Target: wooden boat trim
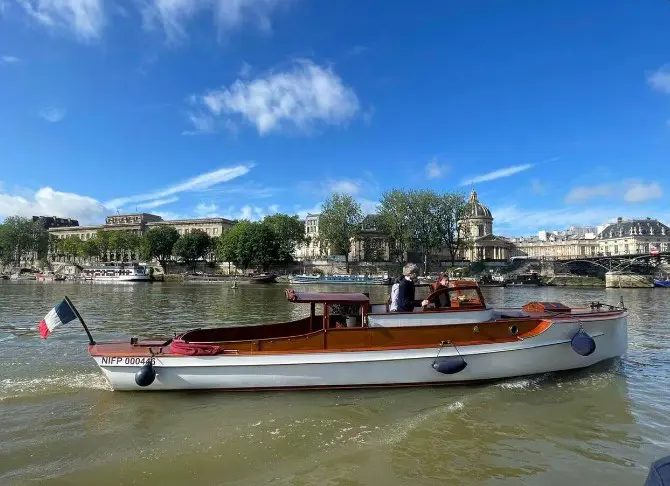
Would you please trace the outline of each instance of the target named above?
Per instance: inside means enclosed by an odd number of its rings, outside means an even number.
[[[221,346],[224,350],[223,354],[279,354],[283,355],[313,353],[329,353],[423,349],[439,346],[441,341],[452,339],[455,346],[473,346],[489,344],[500,344],[525,340],[539,335],[552,325],[551,319],[524,319],[492,321],[483,324],[484,330],[476,324],[461,324],[450,326],[426,326],[421,329],[421,335],[429,334],[422,343],[420,335],[418,341],[410,344],[394,344],[393,340],[399,341],[406,340],[406,336],[418,335],[416,329],[404,327],[378,328],[368,328],[362,327],[325,329],[301,335],[271,338],[234,341],[198,342],[198,344]],[[189,357],[188,356],[165,351],[161,343],[154,346],[138,345],[122,342],[96,344],[89,346],[90,356],[107,356],[122,357],[155,355],[160,356]],[[502,335],[505,328],[520,324],[533,325],[527,330],[516,335]],[[262,349],[292,343],[303,346],[292,349],[289,345],[284,349]],[[465,334],[482,335],[474,339],[462,339]],[[358,343],[364,343],[366,337],[370,341],[379,343],[366,346]],[[328,347],[328,339],[335,340],[339,344]],[[385,344],[383,337],[387,338],[392,342]],[[496,326],[487,333],[486,327]]]

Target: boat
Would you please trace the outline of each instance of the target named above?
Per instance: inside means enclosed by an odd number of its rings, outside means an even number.
[[[11,280],[18,281],[32,281],[36,280],[36,275],[32,273],[15,273],[10,275],[9,279]]]
[[[654,282],[654,287],[665,288],[670,288],[670,277],[666,277],[665,279],[657,278],[659,279],[654,279],[653,284]]]
[[[36,274],[36,280],[44,282],[63,281],[65,280],[65,276],[58,274],[48,271],[50,272]]]
[[[512,286],[510,287],[521,286],[530,287],[542,286],[543,284],[539,276],[535,271],[530,273],[518,274],[513,277],[508,279],[504,282],[506,286]]]
[[[297,275],[289,277],[289,282],[296,284],[353,284],[376,285],[391,285],[393,282],[391,278],[387,276],[347,275],[320,275]]]
[[[495,274],[491,275],[484,275],[479,278],[478,282],[481,287],[504,287],[507,285],[504,278],[501,275]]]
[[[128,340],[96,343],[81,319],[90,341],[88,350],[114,390],[183,390],[187,389],[248,390],[392,387],[397,386],[425,386],[472,383],[581,368],[621,356],[627,349],[627,312],[622,301],[616,306],[594,303],[581,307],[570,307],[556,302],[531,302],[519,308],[497,309],[487,305],[477,282],[453,281],[428,296],[428,300],[446,297],[449,307],[415,307],[414,312],[388,312],[388,302],[372,304],[364,293],[320,293],[286,290],[286,297],[292,303],[309,305],[309,316],[290,322],[190,330],[161,340],[143,340],[133,337]],[[316,313],[317,305],[323,306],[323,313]]]
[[[150,282],[150,268],[135,262],[127,263],[113,263],[87,267],[83,268],[80,274],[80,279],[87,281],[114,282]]]
[[[273,274],[267,274],[263,273],[261,274],[255,275],[251,275],[250,278],[250,283],[258,283],[263,284],[272,283],[276,283],[277,279],[277,275]]]

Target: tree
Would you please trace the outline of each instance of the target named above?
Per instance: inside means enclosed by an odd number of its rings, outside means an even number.
[[[217,255],[220,260],[232,262],[236,267],[246,270],[252,266],[260,266],[265,270],[279,259],[279,245],[277,236],[270,225],[264,223],[245,221],[240,221],[230,230],[219,237],[217,243]]]
[[[98,243],[99,253],[103,261],[106,261],[108,252],[111,251],[110,242],[110,236],[114,233],[111,231],[107,231],[101,230],[97,231],[95,237]]]
[[[297,216],[291,216],[284,214],[276,214],[264,217],[263,224],[268,226],[274,233],[278,246],[277,262],[282,263],[289,263],[293,261],[293,255],[297,246],[306,242],[305,225]]]
[[[404,190],[395,189],[383,194],[380,203],[378,216],[379,228],[392,242],[391,248],[397,262],[401,265],[404,263],[404,257],[411,240],[410,233],[409,208],[409,192]]]
[[[470,236],[469,231],[469,226],[464,222],[466,217],[467,201],[464,195],[459,193],[446,193],[441,196],[439,201],[437,215],[442,241],[449,251],[452,268],[456,258],[461,250],[468,244]]]
[[[78,256],[82,254],[83,243],[78,237],[74,236],[69,236],[61,240],[60,245],[60,251],[67,256],[69,261]]]
[[[40,244],[46,240],[42,235],[47,232],[36,223],[27,218],[16,216],[6,217],[2,227],[0,246],[2,247],[2,258],[4,263],[12,263],[19,264],[41,248]]]
[[[88,259],[91,259],[100,255],[100,250],[98,238],[94,234],[94,236],[82,242],[82,246],[81,251],[82,256]]]
[[[195,271],[195,262],[202,257],[204,259],[211,248],[212,243],[210,238],[203,230],[194,230],[189,233],[180,236],[174,246],[173,250],[174,254],[183,259],[187,264],[192,263]]]
[[[419,250],[423,256],[424,266],[424,274],[428,274],[428,257],[433,251],[438,250],[441,246],[442,240],[441,229],[439,224],[438,211],[440,203],[440,198],[434,191],[428,190],[416,190],[408,192],[408,211],[409,233],[410,239],[412,246]]]
[[[142,254],[149,260],[155,258],[159,263],[166,274],[167,272],[167,262],[171,259],[175,245],[180,237],[176,228],[172,226],[158,226],[150,229],[144,237],[142,248]]]
[[[346,272],[349,273],[349,254],[352,240],[356,238],[360,233],[361,225],[363,217],[359,203],[350,195],[336,193],[326,200],[323,205],[321,214],[319,218],[319,238],[322,244],[339,255],[344,255],[346,268]]]
[[[259,222],[255,222],[248,227],[247,234],[247,238],[244,243],[252,257],[250,262],[255,266],[260,267],[265,271],[272,264],[279,260],[280,250],[280,246],[279,241],[275,232],[271,226]],[[288,257],[292,258],[290,253]]]

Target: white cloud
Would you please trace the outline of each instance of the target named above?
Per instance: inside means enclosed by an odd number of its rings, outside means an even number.
[[[8,65],[10,64],[14,64],[22,62],[22,59],[19,58],[15,56],[8,55],[4,55],[0,57],[0,65],[4,64]]]
[[[490,181],[506,177],[531,169],[535,164],[523,164],[521,165],[511,166],[493,171],[485,174],[474,176],[468,179],[463,180],[460,185],[462,186],[475,184],[477,183]]]
[[[670,69],[668,66],[664,66],[656,71],[649,75],[647,81],[650,87],[658,91],[668,94],[670,94]]]
[[[105,21],[105,14],[103,6],[103,0],[16,0],[28,15],[41,24],[49,28],[65,29],[73,32],[75,36],[84,41],[89,41],[100,37]]]
[[[357,194],[361,190],[361,185],[360,181],[356,181],[343,179],[341,180],[331,180],[326,183],[326,191],[329,193],[343,193],[353,195]]]
[[[159,199],[149,202],[136,205],[137,209],[152,209],[170,204],[175,202],[180,199],[177,197],[173,197],[171,198],[163,199]]]
[[[261,136],[286,129],[295,129],[307,133],[319,124],[336,125],[344,124],[356,115],[360,108],[358,99],[353,89],[345,85],[342,79],[329,67],[320,66],[306,60],[295,61],[288,71],[271,73],[264,77],[259,77],[250,81],[238,80],[228,87],[208,91],[203,96],[194,96],[191,100],[195,108],[204,111],[207,115],[228,120],[236,117],[254,125]]]
[[[201,12],[208,11],[212,13],[220,37],[246,23],[252,23],[261,31],[267,33],[271,32],[271,25],[270,16],[276,9],[287,4],[287,0],[146,0],[142,13],[145,28],[151,30],[158,26],[162,29],[169,42],[175,43],[183,40],[188,37],[184,24]]]
[[[656,182],[646,184],[639,182],[640,183],[635,183],[628,188],[624,195],[624,200],[628,202],[640,202],[657,199],[661,199],[663,196],[663,191],[660,185]]]
[[[358,199],[358,202],[364,215],[373,214],[377,212],[379,207],[379,203],[380,202],[362,198],[364,199]]]
[[[238,72],[238,76],[242,78],[245,78],[249,76],[251,72],[252,68],[252,66],[246,62],[243,62],[241,67],[239,71]]]
[[[653,182],[647,184],[638,180],[624,180],[626,181],[615,182],[589,186],[581,186],[571,189],[565,198],[565,203],[579,203],[598,198],[622,199],[627,202],[642,202],[650,200],[663,198],[663,190],[659,183]]]
[[[49,187],[42,187],[30,197],[0,193],[0,216],[6,217],[16,215],[26,217],[43,215],[73,218],[79,220],[81,224],[91,223],[99,220],[106,212],[105,207],[93,198],[72,193],[56,191]]]
[[[538,179],[532,179],[530,183],[531,186],[530,189],[533,194],[539,195],[543,195],[547,193],[547,187]]]
[[[449,168],[447,165],[439,165],[437,159],[433,159],[427,164],[425,168],[426,172],[426,176],[430,179],[440,178],[444,176],[448,172]]]
[[[51,123],[55,123],[61,121],[66,115],[66,110],[64,109],[53,107],[43,108],[39,113],[39,116],[46,121]]]
[[[278,211],[274,210],[279,207],[274,204],[266,208],[249,205],[245,205],[238,209],[231,206],[227,210],[223,212],[223,217],[228,219],[237,220],[245,220],[258,221],[263,219],[267,215],[276,213]]]
[[[299,205],[294,207],[294,213],[298,215],[301,219],[305,219],[309,214],[319,214],[322,210],[322,203],[320,202],[311,207],[306,209]]]
[[[105,206],[112,208],[118,208],[132,202],[138,202],[151,201],[163,198],[184,192],[204,190],[221,183],[226,182],[247,174],[253,166],[250,164],[244,164],[233,167],[223,168],[196,176],[185,181],[155,192],[125,197],[116,198],[105,203]]]
[[[584,202],[590,199],[595,198],[610,197],[615,193],[617,189],[615,184],[599,184],[601,185],[584,186],[576,187],[570,190],[570,192],[566,195],[565,200],[566,203],[573,203]]]
[[[218,217],[217,209],[218,211],[218,206],[212,203],[208,204],[204,203],[199,203],[196,207],[194,211],[198,218],[203,218]]]

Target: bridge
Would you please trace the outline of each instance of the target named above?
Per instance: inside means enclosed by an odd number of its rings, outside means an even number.
[[[539,262],[543,267],[554,267],[554,273],[593,274],[594,272],[584,271],[585,267],[598,268],[597,274],[602,275],[606,272],[613,272],[628,271],[632,273],[651,274],[661,267],[670,266],[670,251],[665,252],[638,254],[599,255],[591,256],[573,256],[561,258],[512,257],[511,261]]]

